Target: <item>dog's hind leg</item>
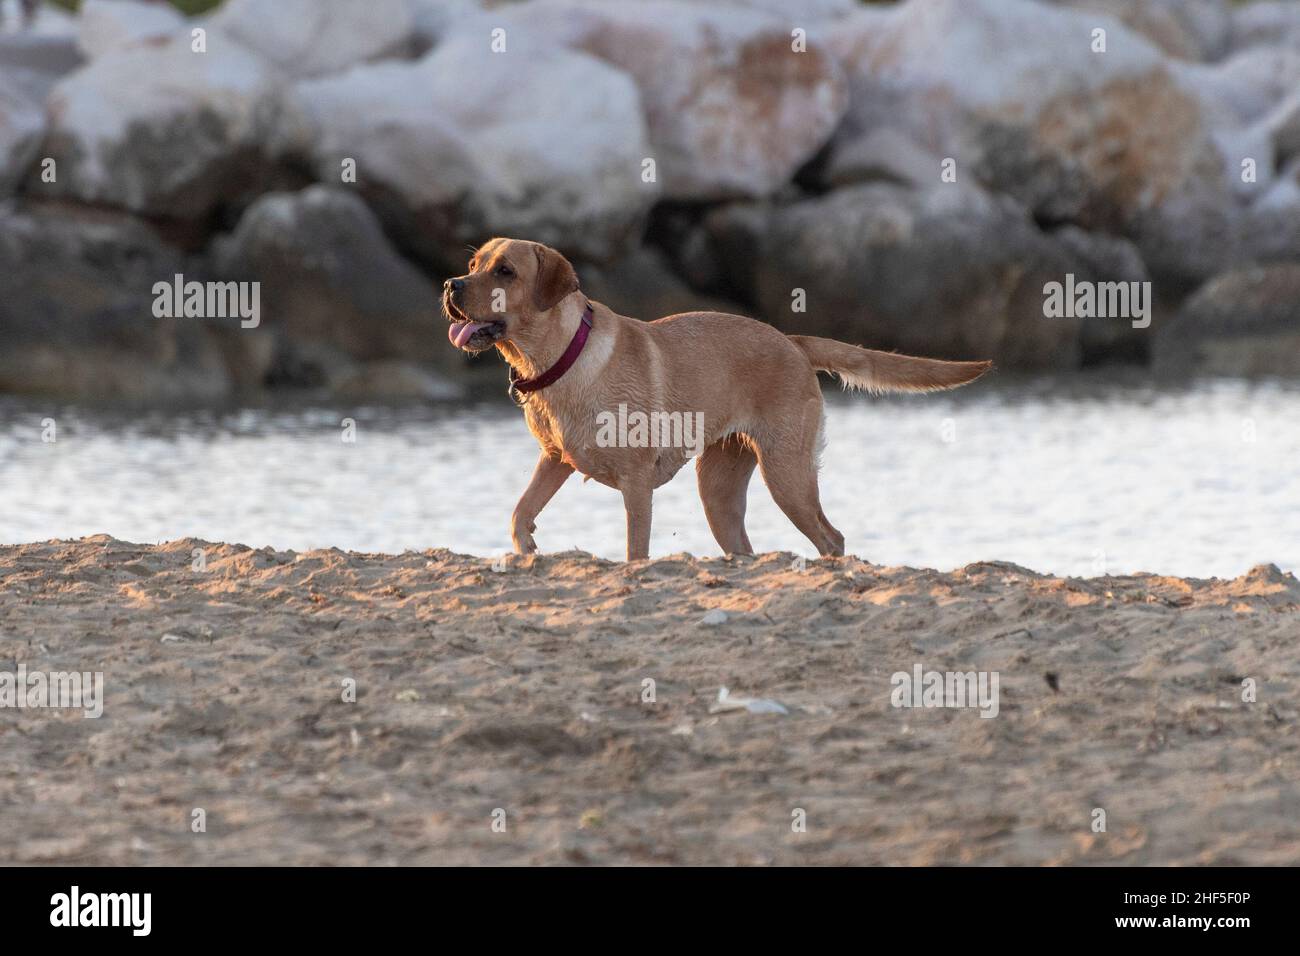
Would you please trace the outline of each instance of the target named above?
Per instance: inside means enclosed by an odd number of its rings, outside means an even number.
[[[844,539],[842,534],[829,523],[820,506],[817,478],[817,459],[821,420],[821,405],[819,401],[807,405],[808,412],[797,426],[763,433],[757,440],[759,468],[774,500],[799,531],[809,539],[823,557],[844,555]]]
[[[705,450],[696,461],[697,484],[710,529],[724,552],[731,554],[754,554],[744,526],[748,485],[757,463],[756,454],[741,436],[733,435],[716,442]]]

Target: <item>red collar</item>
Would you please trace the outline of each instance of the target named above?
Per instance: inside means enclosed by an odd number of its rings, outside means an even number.
[[[526,400],[522,396],[549,386],[560,379],[575,362],[583,350],[592,327],[593,308],[588,302],[582,316],[579,327],[566,350],[554,365],[539,376],[532,378],[519,378],[515,369],[511,365],[509,374],[510,378],[509,394],[516,404],[522,406]]]

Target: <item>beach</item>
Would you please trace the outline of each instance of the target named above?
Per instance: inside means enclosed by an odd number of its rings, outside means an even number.
[[[394,555],[277,551],[186,539],[150,546],[100,536],[0,547],[0,673],[103,673],[102,716],[70,708],[0,707],[0,804],[6,824],[0,864],[450,864],[1293,865],[1299,862],[1300,581],[1266,564],[1230,581],[1142,575],[1063,579],[992,561],[949,572],[872,565],[856,558],[807,561],[789,553],[698,559],[682,554],[624,565],[575,552],[487,560],[440,549]],[[996,675],[997,706],[898,707],[894,675],[919,672]],[[762,710],[717,708],[720,688]]]

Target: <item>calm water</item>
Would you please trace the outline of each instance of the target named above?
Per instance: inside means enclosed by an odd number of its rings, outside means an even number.
[[[1272,561],[1288,571],[1300,568],[1300,387],[1218,381],[1169,392],[1115,381],[1009,382],[954,393],[883,400],[828,393],[828,447],[822,473],[823,509],[847,538],[848,550],[875,562],[951,569],[976,560],[1007,559],[1041,571],[1086,575],[1148,570],[1195,576],[1235,576],[1255,564]],[[327,407],[141,414],[0,401],[0,543],[104,533],[144,543],[187,536],[296,550],[325,547],[387,552],[443,546],[487,557],[509,549],[508,517],[531,472],[538,451],[519,414],[501,401],[399,409]],[[579,548],[617,559],[624,548],[622,502],[616,491],[572,478],[539,519],[537,539],[543,551]],[[656,494],[652,553],[716,554],[688,467]],[[757,475],[750,491],[749,531],[756,548],[812,554],[810,546],[778,511]],[[55,420],[56,442],[42,442],[42,419]],[[344,417],[356,420],[356,442],[342,441]]]

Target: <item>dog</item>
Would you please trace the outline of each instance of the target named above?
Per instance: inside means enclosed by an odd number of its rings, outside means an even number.
[[[648,322],[620,315],[583,295],[573,265],[555,249],[530,241],[495,237],[476,250],[464,275],[446,280],[441,298],[451,345],[473,354],[495,347],[510,366],[511,390],[542,450],[533,474],[512,515],[511,538],[519,555],[535,552],[535,520],[544,507],[574,471],[621,492],[626,510],[628,561],[648,558],[653,494],[695,456],[699,492],[710,529],[724,553],[754,554],[744,525],[748,484],[757,466],[776,504],[822,556],[844,555],[844,539],[820,509],[817,475],[823,436],[823,400],[817,372],[837,374],[846,387],[875,393],[936,391],[958,387],[977,379],[992,366],[989,361],[942,361],[871,350],[825,338],[785,334],[755,319],[714,312],[687,312]],[[699,424],[691,442],[610,441],[609,424],[636,416],[665,423],[676,414]]]

